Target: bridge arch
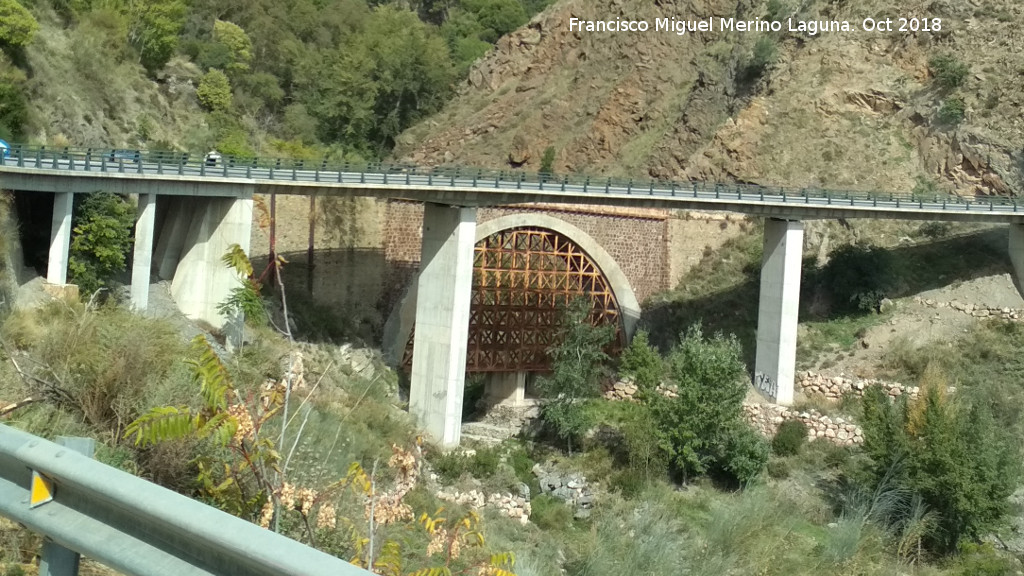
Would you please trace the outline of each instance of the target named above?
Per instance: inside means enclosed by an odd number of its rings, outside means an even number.
[[[608,252],[591,236],[577,227],[551,215],[532,213],[520,213],[503,216],[478,224],[476,228],[475,243],[479,251],[482,242],[512,231],[522,231],[542,234],[547,233],[568,241],[572,246],[566,248],[573,252],[578,252],[582,258],[596,267],[599,278],[595,278],[596,282],[607,286],[614,298],[613,308],[621,322],[621,327],[627,342],[632,337],[640,317],[640,306],[633,290],[625,274]],[[415,323],[416,297],[418,285],[415,277],[404,293],[403,297],[388,319],[384,332],[385,357],[394,367],[402,364]]]

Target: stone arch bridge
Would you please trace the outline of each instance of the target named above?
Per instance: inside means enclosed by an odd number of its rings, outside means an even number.
[[[523,400],[527,373],[545,371],[550,367],[546,351],[555,342],[561,308],[578,296],[589,298],[595,307],[591,322],[616,326],[616,340],[611,347],[619,348],[628,342],[639,320],[640,306],[631,282],[613,256],[587,232],[566,221],[565,216],[574,217],[582,223],[646,226],[655,246],[664,248],[663,220],[648,215],[639,222],[632,222],[624,215],[585,215],[575,211],[558,214],[539,212],[519,212],[509,209],[504,215],[497,211],[476,227],[465,368],[467,373],[491,373],[487,394],[494,400]],[[408,370],[413,368],[418,281],[413,278],[390,318],[385,333],[385,346],[390,360]],[[625,233],[619,243],[620,259],[640,259],[641,254],[628,254],[633,250],[651,255],[648,261],[664,260],[640,234],[632,237]],[[650,280],[641,276],[638,283]],[[403,218],[391,222],[409,222]],[[661,287],[649,281],[648,286]]]

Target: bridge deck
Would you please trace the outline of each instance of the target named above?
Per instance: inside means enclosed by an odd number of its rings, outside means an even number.
[[[278,194],[396,198],[463,206],[490,206],[526,203],[549,203],[734,212],[760,216],[793,219],[869,218],[1024,223],[1024,207],[1018,208],[1016,199],[990,196],[969,199],[950,194],[918,194],[845,191],[689,182],[626,181],[575,176],[555,177],[519,172],[504,172],[459,168],[434,168],[375,165],[312,168],[293,165],[281,168],[281,160],[273,163],[223,161],[211,166],[201,159],[189,160],[176,153],[146,153],[137,161],[108,161],[107,155],[78,150],[55,151],[35,148],[14,148],[10,157],[0,159],[0,188],[25,191],[90,193],[103,190],[123,194],[156,194],[180,196],[245,197],[254,194]]]

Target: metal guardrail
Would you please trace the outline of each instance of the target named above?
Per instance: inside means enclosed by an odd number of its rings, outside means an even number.
[[[30,169],[234,179],[249,181],[283,183],[317,183],[358,187],[403,186],[471,189],[475,191],[565,192],[588,195],[617,195],[708,200],[727,200],[753,203],[766,202],[838,207],[848,206],[868,209],[912,211],[916,209],[1014,213],[1018,211],[1016,197],[978,196],[972,199],[949,193],[905,193],[774,187],[757,185],[600,178],[578,175],[554,175],[511,170],[490,170],[452,166],[425,167],[408,164],[364,163],[331,164],[327,160],[311,161],[225,156],[210,162],[206,156],[178,152],[12,145],[7,156],[0,155],[0,165]]]
[[[144,480],[95,461],[72,450],[18,430],[0,424],[0,513],[65,547],[132,576],[369,576],[368,571]],[[30,486],[33,470],[53,482],[53,500],[30,508]]]

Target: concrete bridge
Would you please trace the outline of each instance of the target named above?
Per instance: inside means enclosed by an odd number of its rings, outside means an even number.
[[[1018,278],[1024,270],[1024,214],[1013,199],[987,197],[970,200],[954,196],[790,189],[701,183],[641,182],[576,177],[555,179],[520,173],[461,169],[372,166],[319,167],[227,161],[213,165],[167,153],[141,153],[139,161],[109,160],[108,153],[14,147],[10,157],[0,159],[0,189],[55,194],[46,280],[54,284],[65,284],[74,194],[102,191],[138,195],[139,207],[132,275],[132,303],[138,309],[146,309],[150,274],[172,279],[172,294],[183,313],[221,328],[225,321],[215,310],[238,280],[219,260],[232,243],[249,249],[254,194],[270,194],[397,198],[424,203],[418,280],[387,329],[389,342],[399,351],[413,334],[411,411],[434,439],[445,447],[459,444],[464,379],[471,338],[490,340],[474,352],[494,363],[494,352],[509,348],[507,325],[490,321],[490,329],[474,333],[474,278],[507,274],[511,268],[523,279],[534,262],[563,261],[559,274],[534,273],[531,281],[554,282],[573,277],[572,284],[552,285],[551,293],[605,294],[603,314],[618,324],[627,338],[640,312],[636,295],[617,262],[589,235],[558,218],[495,216],[478,224],[479,212],[527,202],[735,212],[765,217],[764,254],[762,266],[754,386],[781,404],[792,403],[804,219],[879,218],[1010,223],[1010,251]],[[503,267],[501,256],[489,267],[487,250],[478,248],[496,237],[506,238],[491,248],[514,264],[517,241],[545,257]],[[505,318],[516,305],[505,291],[490,290],[487,305],[504,306]],[[511,394],[522,389],[521,379],[508,382]],[[535,351],[544,343],[534,339]]]

